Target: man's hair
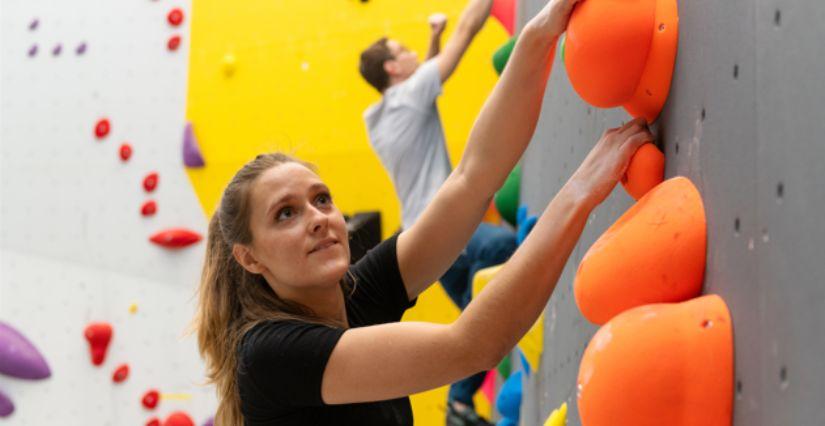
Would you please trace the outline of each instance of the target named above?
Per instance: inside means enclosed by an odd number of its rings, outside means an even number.
[[[382,93],[389,86],[389,75],[384,68],[385,61],[395,59],[387,44],[388,38],[382,37],[371,45],[361,53],[360,59],[359,70],[364,79],[377,90]]]

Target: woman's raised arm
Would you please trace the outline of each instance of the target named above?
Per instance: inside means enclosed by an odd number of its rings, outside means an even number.
[[[414,298],[440,277],[458,256],[479,224],[495,191],[502,185],[507,175],[522,155],[532,136],[539,116],[546,85],[552,66],[557,38],[565,30],[568,18],[577,0],[552,0],[523,29],[506,69],[484,105],[473,127],[462,159],[414,225],[400,235],[398,241],[398,260],[409,298]]]

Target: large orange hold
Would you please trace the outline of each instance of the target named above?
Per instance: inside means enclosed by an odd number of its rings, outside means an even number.
[[[650,190],[662,182],[664,174],[665,162],[664,154],[652,143],[646,143],[639,148],[633,156],[627,169],[621,181],[623,186],[629,195],[638,201],[641,198]]]
[[[590,248],[581,261],[574,282],[574,293],[577,304],[583,315],[593,323],[603,324],[625,310],[645,304],[685,301],[700,294],[704,275],[706,250],[706,219],[701,196],[690,180],[684,177],[675,177],[660,184],[650,191],[616,221]]]
[[[678,13],[676,0],[584,0],[577,5],[571,16],[567,30],[564,49],[564,60],[569,78],[576,92],[587,102],[597,107],[606,108],[622,106],[634,117],[643,117],[649,122],[653,122],[659,114],[668,96],[678,43]]]
[[[582,426],[730,426],[732,415],[733,379],[733,343],[731,318],[725,302],[718,295],[709,295],[678,304],[656,304],[639,307],[618,315],[598,331],[588,345],[582,358],[578,378],[578,407]]]

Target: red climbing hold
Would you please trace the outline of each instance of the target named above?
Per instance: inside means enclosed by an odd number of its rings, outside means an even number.
[[[184,16],[183,11],[179,8],[174,8],[168,13],[167,18],[168,22],[173,26],[179,26],[183,22]]]
[[[173,51],[177,50],[180,45],[181,39],[182,38],[178,35],[173,35],[175,36],[170,37],[167,43],[167,46],[168,50]]]
[[[149,200],[144,203],[141,207],[141,214],[144,216],[151,216],[155,214],[157,210],[157,206],[155,201],[151,200]]]
[[[160,420],[156,417],[152,417],[146,422],[145,426],[161,426],[161,424]]]
[[[144,189],[148,192],[152,192],[157,186],[158,182],[158,176],[157,172],[151,172],[145,177],[143,181],[143,185]]]
[[[195,426],[194,422],[189,415],[182,411],[174,412],[167,417],[162,426]]]
[[[161,231],[151,236],[150,241],[161,246],[168,248],[182,248],[194,244],[201,240],[201,235],[193,231],[182,228],[174,228]]]
[[[121,383],[125,381],[128,377],[129,373],[129,368],[128,364],[121,364],[114,372],[112,378],[113,382],[117,383]]]
[[[130,145],[128,143],[124,142],[121,146],[119,151],[120,157],[123,162],[128,161],[132,154],[132,149]]]
[[[157,390],[151,389],[144,394],[141,401],[142,405],[147,409],[154,409],[158,405],[159,399],[159,393]]]
[[[102,118],[96,123],[94,131],[97,138],[102,139],[108,135],[110,131],[110,123],[108,119]]]
[[[113,331],[110,324],[103,322],[92,323],[87,326],[84,331],[85,337],[89,343],[92,361],[93,364],[97,366],[101,365],[105,359],[107,349],[112,337]]]

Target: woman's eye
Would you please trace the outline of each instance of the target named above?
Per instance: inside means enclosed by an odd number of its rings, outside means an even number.
[[[321,193],[323,194],[319,194],[316,198],[316,203],[320,205],[324,205],[331,204],[332,200],[331,195],[330,195],[326,193]]]
[[[294,210],[290,207],[285,207],[280,210],[276,216],[276,220],[281,221],[281,220],[285,220],[291,218],[294,214]]]

